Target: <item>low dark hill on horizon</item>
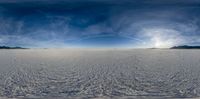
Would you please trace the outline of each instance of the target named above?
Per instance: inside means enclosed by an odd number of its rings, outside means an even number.
[[[200,49],[200,46],[192,46],[186,45],[182,45],[180,46],[176,46],[169,48],[172,49]],[[26,48],[17,46],[13,47],[9,46],[0,46],[0,49],[28,49],[30,48]],[[156,48],[149,48],[152,49],[158,49]]]
[[[193,46],[183,45],[181,46],[176,46],[169,48],[172,49],[200,49],[200,46]]]
[[[15,46],[17,47],[4,46],[0,46],[0,49],[26,49],[28,48],[19,47]]]

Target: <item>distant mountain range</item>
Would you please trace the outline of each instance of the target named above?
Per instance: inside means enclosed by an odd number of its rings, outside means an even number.
[[[169,48],[172,49],[200,49],[200,46],[193,46],[183,45],[181,46],[176,46]],[[17,47],[4,46],[0,46],[0,49],[29,49],[27,48],[21,47],[15,46]],[[156,48],[150,48],[153,49],[158,49]]]
[[[200,46],[193,46],[183,45],[181,46],[176,46],[169,48],[172,49],[200,49]]]
[[[0,46],[0,49],[26,49],[28,48],[18,47],[14,47],[4,46]]]

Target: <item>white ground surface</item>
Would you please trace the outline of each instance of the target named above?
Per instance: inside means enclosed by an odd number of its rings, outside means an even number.
[[[0,50],[0,97],[21,98],[25,99],[30,98],[50,99],[75,98],[82,97],[86,98],[90,97],[99,99],[104,98],[108,99],[114,97],[114,98],[135,99],[169,99],[170,97],[174,99],[188,98],[199,97],[200,95],[200,50],[178,50],[156,49],[142,49],[126,50],[112,49],[114,50],[77,49],[31,49],[27,50]],[[0,98],[1,99],[7,99],[5,98]]]

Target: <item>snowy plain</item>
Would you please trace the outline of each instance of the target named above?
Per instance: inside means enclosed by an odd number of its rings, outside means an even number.
[[[0,50],[0,93],[1,99],[13,98],[26,99],[61,99],[72,98],[79,99],[83,98],[85,99],[89,98],[104,99],[114,98],[119,99],[183,99],[181,98],[190,99],[199,99],[200,95],[200,50],[152,49],[25,49],[21,50]]]

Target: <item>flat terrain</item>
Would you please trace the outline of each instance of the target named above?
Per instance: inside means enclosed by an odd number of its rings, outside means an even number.
[[[58,99],[83,97],[84,98],[98,98],[96,99],[117,97],[127,99],[133,98],[134,99],[148,99],[191,98],[195,98],[200,96],[200,50],[187,50],[153,49],[95,49],[25,49],[21,49],[17,50],[0,50],[0,97],[19,98],[41,98]]]

